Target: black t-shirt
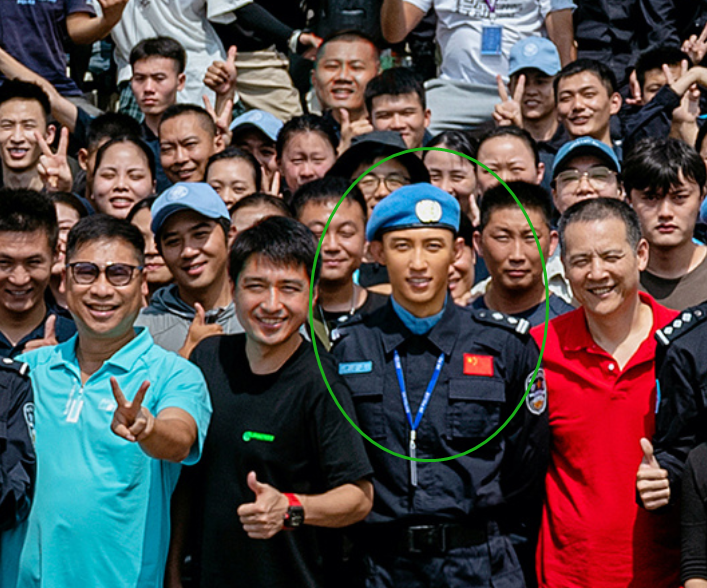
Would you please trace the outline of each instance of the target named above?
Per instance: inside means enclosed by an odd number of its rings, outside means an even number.
[[[324,586],[330,548],[336,546],[338,532],[306,526],[293,531],[282,531],[269,540],[249,539],[237,516],[237,506],[254,501],[254,495],[247,485],[247,473],[255,471],[259,482],[268,483],[283,492],[318,494],[372,475],[361,437],[342,415],[324,384],[311,344],[304,341],[278,372],[263,376],[252,374],[245,352],[246,335],[239,334],[214,337],[205,340],[192,353],[191,360],[202,369],[207,381],[213,406],[213,414],[200,463],[192,468],[185,468],[185,480],[196,492],[193,504],[200,538],[195,554],[201,569],[200,585],[204,587],[240,585],[261,587]],[[348,415],[356,419],[348,387],[341,379],[331,356],[320,351],[321,362],[332,390]]]

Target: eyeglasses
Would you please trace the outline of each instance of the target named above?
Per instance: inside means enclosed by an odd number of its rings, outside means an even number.
[[[137,266],[121,263],[108,263],[103,270],[97,264],[90,262],[76,262],[67,265],[75,282],[81,285],[91,285],[97,280],[101,273],[105,273],[106,278],[111,285],[117,287],[126,286],[131,283],[135,274],[135,270],[141,271],[144,266]]]
[[[616,180],[617,173],[604,166],[596,166],[587,171],[583,172],[573,169],[566,170],[558,174],[555,179],[556,185],[560,191],[575,191],[579,186],[582,177],[586,177],[590,185],[596,190],[600,190],[609,186]]]
[[[358,185],[362,192],[369,193],[376,191],[382,182],[390,192],[402,187],[411,183],[409,178],[406,177],[399,174],[392,174],[388,176],[378,176],[375,174],[369,174],[360,181]]]

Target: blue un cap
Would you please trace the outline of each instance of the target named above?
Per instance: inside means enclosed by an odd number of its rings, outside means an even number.
[[[269,112],[257,109],[254,109],[247,112],[234,119],[230,125],[230,129],[234,134],[240,130],[244,130],[249,127],[256,128],[266,135],[271,141],[276,142],[278,134],[283,126],[283,122]]]
[[[579,156],[583,156],[587,155],[596,157],[614,171],[621,174],[621,166],[617,156],[612,148],[606,144],[598,140],[588,136],[584,136],[572,141],[565,143],[558,151],[553,162],[552,179],[554,180],[558,174],[564,170],[572,159]]]
[[[156,199],[151,208],[152,218],[151,228],[154,235],[158,234],[169,216],[183,210],[191,210],[211,219],[216,220],[222,218],[230,221],[230,216],[225,203],[212,187],[205,183],[192,183],[180,182],[167,189]]]
[[[442,228],[451,230],[455,233],[459,230],[460,216],[460,206],[456,198],[439,188],[427,183],[419,183],[402,187],[394,191],[375,206],[366,227],[366,237],[369,242],[380,238],[383,233],[395,230],[414,228]]]
[[[537,69],[549,76],[554,76],[561,70],[561,64],[559,54],[557,49],[554,43],[548,39],[541,37],[531,36],[516,43],[511,49],[509,56],[509,75],[512,75],[524,69]]]

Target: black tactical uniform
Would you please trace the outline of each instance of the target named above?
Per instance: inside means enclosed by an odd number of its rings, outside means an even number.
[[[426,335],[415,335],[402,323],[391,303],[365,317],[357,318],[340,328],[333,352],[339,361],[339,372],[350,386],[361,429],[381,445],[397,453],[420,458],[446,458],[468,450],[490,437],[510,417],[522,398],[538,360],[538,349],[527,334],[528,322],[488,310],[473,311],[456,306],[448,299],[441,319]],[[374,468],[375,497],[373,509],[364,526],[362,542],[369,557],[368,586],[436,586],[473,588],[479,586],[516,587],[525,585],[517,559],[503,530],[506,521],[512,523],[517,514],[538,509],[549,449],[547,412],[524,402],[509,424],[486,445],[467,455],[439,463],[413,463],[368,444],[369,456]],[[441,365],[438,379],[416,431],[415,446],[411,447],[409,416],[404,407],[395,356],[396,350],[413,420],[437,366]]]

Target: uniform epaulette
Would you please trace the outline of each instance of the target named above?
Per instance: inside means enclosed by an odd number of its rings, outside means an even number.
[[[20,362],[8,357],[0,359],[0,366],[4,369],[14,371],[18,373],[22,376],[28,376],[29,372],[29,365],[26,363]]]
[[[360,314],[356,314],[348,317],[343,321],[339,322],[336,327],[331,331],[330,336],[330,340],[334,343],[340,339],[346,334],[346,330],[350,327],[354,325],[362,323],[363,318]]]
[[[666,346],[670,345],[673,341],[684,335],[693,329],[698,325],[707,319],[707,310],[702,305],[690,308],[684,311],[668,325],[660,329],[655,332],[655,338],[659,344]]]
[[[524,335],[528,333],[531,325],[526,319],[514,317],[501,312],[485,309],[473,309],[473,316],[481,323],[502,327],[519,334]]]

